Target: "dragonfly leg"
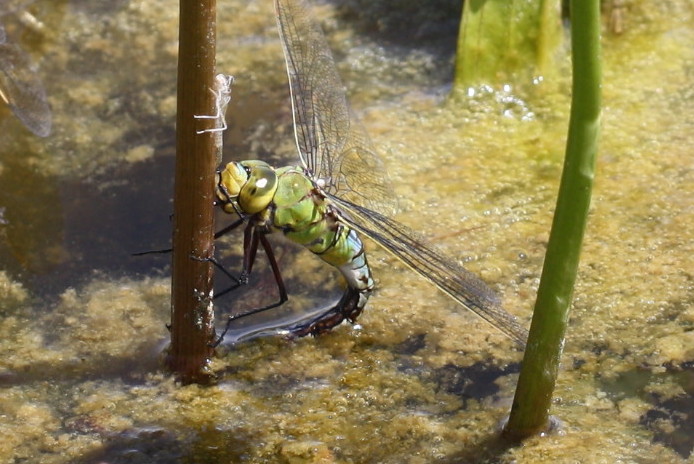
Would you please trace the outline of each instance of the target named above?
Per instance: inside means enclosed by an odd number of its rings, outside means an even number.
[[[253,225],[249,223],[244,233],[244,269],[239,279],[240,283],[235,288],[248,283],[248,279],[255,259],[258,246],[258,242],[262,245],[267,257],[277,284],[280,296],[277,302],[236,315],[229,316],[226,326],[224,330],[219,337],[211,346],[215,347],[219,345],[230,328],[233,321],[245,317],[278,307],[288,301],[288,295],[276,260],[270,244],[265,234],[261,232],[257,232]]]
[[[222,236],[235,229],[245,221],[245,218],[242,217],[233,223],[223,228],[214,234],[214,238],[216,239]],[[152,250],[141,252],[132,253],[131,256],[140,256],[152,254],[166,254],[172,252],[174,248],[168,248],[164,249]],[[214,261],[210,261],[214,264],[228,275],[228,272],[224,269],[217,263]]]
[[[220,292],[215,292],[214,300],[248,283],[251,270],[256,254],[258,244],[257,233],[255,240],[251,231],[249,231],[250,225],[244,233],[244,253],[243,268],[241,273],[238,278],[230,272],[214,257],[206,257],[202,258],[191,255],[192,259],[209,262],[229,278],[234,283]],[[217,238],[225,234],[234,229],[244,221],[241,219],[215,233],[214,237]]]
[[[214,300],[230,292],[243,285],[247,284],[248,280],[248,274],[243,272],[241,274],[238,278],[229,272],[217,259],[213,258],[198,258],[193,256],[192,258],[197,260],[208,261],[229,278],[234,283],[223,290],[214,294]]]
[[[362,311],[372,290],[361,290],[348,287],[339,302],[333,307],[324,313],[308,322],[297,326],[291,329],[291,335],[295,337],[303,337],[308,335],[317,336],[328,332],[333,328],[346,320],[354,323]]]
[[[241,218],[237,220],[231,224],[227,226],[226,226],[214,234],[214,238],[216,239],[222,236],[235,229],[240,225],[246,220],[243,216]]]

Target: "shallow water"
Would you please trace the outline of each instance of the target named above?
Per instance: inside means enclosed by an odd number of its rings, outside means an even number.
[[[694,12],[689,2],[627,1],[622,35],[604,34],[604,115],[594,197],[568,335],[552,413],[563,421],[561,432],[511,447],[496,440],[496,426],[508,412],[521,357],[510,341],[433,289],[373,245],[369,250],[379,288],[356,327],[343,326],[326,336],[289,342],[280,337],[266,337],[222,348],[212,364],[220,379],[215,387],[179,386],[160,370],[160,354],[166,343],[169,287],[165,256],[133,259],[131,252],[165,247],[169,239],[174,136],[177,9],[164,2],[88,1],[34,1],[29,10],[43,27],[33,26],[10,14],[2,18],[8,37],[29,52],[42,77],[53,112],[53,134],[46,139],[35,138],[0,104],[0,330],[3,356],[0,365],[0,461],[5,462],[411,462],[684,462],[694,447],[694,346],[693,263],[694,175],[692,171],[694,76]],[[504,305],[528,324],[539,277],[562,161],[569,101],[567,81],[554,79],[532,88],[478,93],[474,99],[443,99],[451,79],[455,27],[426,27],[439,19],[434,10],[421,12],[419,29],[402,35],[392,29],[401,20],[373,20],[369,9],[355,2],[317,8],[353,103],[387,164],[401,206],[399,220],[420,231],[481,276],[504,297]],[[277,164],[291,158],[290,116],[283,63],[270,2],[219,1],[218,68],[237,77],[227,119],[226,158],[262,158]],[[320,289],[339,282],[311,254],[287,252],[281,267],[297,286],[310,269],[321,277]],[[224,255],[239,252],[230,237]]]

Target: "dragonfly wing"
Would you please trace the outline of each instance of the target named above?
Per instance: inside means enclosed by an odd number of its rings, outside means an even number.
[[[350,202],[344,199],[331,197],[330,200],[338,207],[340,219],[355,230],[371,239],[394,255],[412,269],[431,282],[452,298],[524,347],[527,339],[527,331],[519,323],[516,317],[505,311],[501,306],[499,297],[481,280],[476,275],[465,269],[409,228],[379,213]]]
[[[23,124],[37,136],[45,137],[50,134],[52,122],[52,114],[47,102],[45,91],[43,85],[27,55],[18,45],[9,43],[0,43],[0,99],[4,100],[10,107],[12,111]]]
[[[312,178],[327,192],[335,196],[347,198],[351,202],[362,205],[374,210],[389,213],[394,210],[395,203],[383,165],[373,149],[366,133],[350,111],[344,87],[337,72],[331,51],[320,27],[313,20],[305,0],[276,0],[275,4],[279,31],[286,63],[294,122],[296,144],[304,167]]]

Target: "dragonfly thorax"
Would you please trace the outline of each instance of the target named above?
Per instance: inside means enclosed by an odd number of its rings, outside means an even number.
[[[236,210],[235,205],[243,212],[249,214],[255,214],[265,209],[272,201],[277,189],[277,174],[271,166],[262,161],[250,160],[239,162],[229,162],[225,168],[217,173],[217,183],[216,192],[217,196],[222,202],[223,209],[228,213],[232,213]]]

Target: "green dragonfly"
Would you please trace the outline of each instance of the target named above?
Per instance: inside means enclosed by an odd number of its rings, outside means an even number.
[[[295,139],[301,164],[275,169],[263,161],[253,160],[229,163],[217,173],[216,193],[225,212],[239,215],[240,219],[229,228],[247,222],[244,239],[244,262],[240,282],[246,283],[260,243],[267,254],[280,291],[279,302],[229,318],[223,337],[233,320],[278,306],[287,301],[287,293],[265,234],[279,231],[293,241],[307,248],[327,263],[337,268],[347,281],[347,290],[336,305],[319,315],[290,329],[294,336],[316,335],[326,332],[345,320],[354,322],[362,311],[374,288],[374,282],[360,236],[368,237],[466,308],[472,311],[523,347],[527,333],[514,317],[503,309],[496,294],[479,278],[405,226],[390,218],[395,205],[382,163],[372,148],[366,133],[351,114],[333,58],[322,31],[311,19],[308,5],[302,0],[275,0],[276,15],[285,57],[293,115]]]

